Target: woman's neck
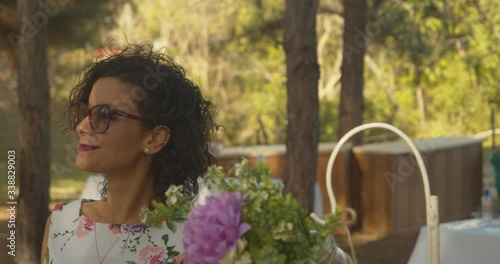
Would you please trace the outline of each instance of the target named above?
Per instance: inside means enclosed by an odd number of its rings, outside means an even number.
[[[129,173],[125,174],[121,172],[120,175],[107,175],[108,182],[107,183],[106,198],[102,202],[100,210],[100,213],[107,223],[121,223],[125,224],[140,223],[140,218],[139,216],[141,208],[149,206],[151,200],[156,198],[154,190],[154,180],[152,176],[145,173]]]

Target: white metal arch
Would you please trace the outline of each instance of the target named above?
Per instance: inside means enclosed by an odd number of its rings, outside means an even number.
[[[376,128],[383,128],[392,131],[403,139],[409,146],[417,161],[422,177],[425,198],[426,208],[427,235],[428,243],[428,259],[430,264],[439,264],[440,260],[439,253],[440,253],[439,244],[439,222],[438,201],[438,197],[434,195],[431,195],[427,171],[422,158],[418,150],[415,145],[407,135],[397,128],[391,125],[384,123],[367,123],[354,128],[344,135],[336,145],[329,159],[327,167],[326,183],[327,191],[331,206],[331,211],[333,215],[337,206],[331,182],[332,175],[331,174],[335,159],[343,145],[355,134],[367,129]],[[317,216],[316,214],[312,213],[311,216],[314,220],[320,224],[325,224],[325,221]]]

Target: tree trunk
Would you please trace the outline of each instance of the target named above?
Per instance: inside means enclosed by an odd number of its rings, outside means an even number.
[[[366,0],[343,0],[344,10],[344,22],[343,45],[343,59],[341,69],[341,93],[339,123],[339,139],[353,128],[363,123],[364,100],[363,95],[364,54],[365,54],[367,42],[367,34],[365,33],[366,21]],[[358,133],[349,140],[355,145],[362,144],[362,134]]]
[[[18,0],[18,9],[21,16],[22,25],[18,36],[16,49],[18,62],[18,82],[19,108],[21,116],[21,146],[18,164],[20,184],[20,191],[18,201],[18,216],[16,262],[25,264],[40,262],[40,248],[42,241],[45,223],[48,216],[50,173],[50,124],[49,107],[50,101],[47,71],[46,44],[46,25],[49,17],[41,8],[39,2],[45,2],[45,0]]]
[[[7,7],[1,4],[0,5],[0,51],[5,51],[7,54],[8,62],[12,65],[13,69],[17,67],[17,65],[14,51],[8,37],[9,33],[15,32],[19,32],[19,24],[18,13],[14,10]]]
[[[319,121],[318,91],[319,69],[317,54],[316,25],[316,13],[318,5],[318,0],[286,0],[284,49],[286,57],[287,91],[288,100],[287,104],[288,122],[286,145],[287,149],[284,180],[285,193],[291,193],[307,210],[312,211],[314,202],[314,185],[316,181],[317,153],[317,148],[319,137]]]

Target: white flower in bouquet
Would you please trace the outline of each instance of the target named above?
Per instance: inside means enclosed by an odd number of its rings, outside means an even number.
[[[343,262],[339,262],[336,245],[332,239],[331,234],[332,228],[338,224],[338,218],[332,215],[325,216],[326,225],[318,225],[309,218],[307,210],[300,205],[290,194],[282,195],[283,184],[273,184],[270,177],[270,170],[260,163],[256,166],[252,166],[244,159],[235,169],[227,174],[219,167],[211,167],[204,176],[207,187],[216,189],[220,195],[207,197],[205,204],[196,206],[187,214],[192,204],[188,198],[182,196],[179,187],[174,186],[166,192],[166,200],[164,204],[155,204],[155,211],[144,210],[142,215],[147,224],[159,224],[161,220],[174,221],[186,221],[183,240],[185,263],[190,264],[205,263],[240,264],[255,263],[283,264],[288,263],[348,263],[348,257]],[[236,177],[230,177],[232,172]]]

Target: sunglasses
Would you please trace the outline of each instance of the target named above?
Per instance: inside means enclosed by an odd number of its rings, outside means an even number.
[[[118,115],[127,118],[137,120],[143,122],[147,122],[140,117],[118,110],[114,108],[110,105],[104,104],[99,104],[101,105],[96,105],[88,109],[88,111],[82,111],[79,121],[83,120],[87,116],[89,117],[89,121],[91,129],[95,132],[101,134],[105,133],[108,129],[113,116]],[[85,106],[85,108],[89,106]]]

